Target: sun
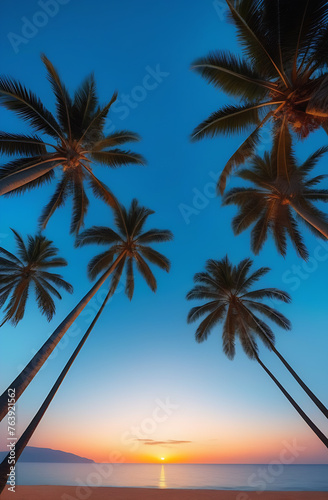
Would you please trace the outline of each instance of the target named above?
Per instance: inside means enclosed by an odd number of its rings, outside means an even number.
[[[163,457],[161,457],[161,460],[164,461],[166,459]]]

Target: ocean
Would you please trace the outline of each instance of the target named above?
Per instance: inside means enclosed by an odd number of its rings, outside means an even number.
[[[16,478],[17,484],[26,485],[69,485],[81,488],[93,486],[103,487],[108,486],[118,487],[211,489],[244,490],[269,490],[328,491],[328,465],[285,465],[279,464],[261,465],[235,465],[159,464],[74,464],[52,463],[18,463],[16,467]]]

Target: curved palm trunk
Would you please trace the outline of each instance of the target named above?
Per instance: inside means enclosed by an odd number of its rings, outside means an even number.
[[[284,388],[272,373],[260,359],[256,354],[256,359],[260,365],[266,372],[278,387],[292,405],[303,419],[309,426],[317,436],[325,445],[328,449],[328,439],[307,415],[296,402],[291,396]]]
[[[66,317],[35,355],[22,371],[3,393],[0,397],[0,422],[8,412],[8,389],[15,390],[16,402],[53,351],[56,346],[69,328],[79,315],[116,267],[125,254],[123,252],[114,262],[111,266],[101,277],[88,293],[83,298],[77,305]]]
[[[59,165],[59,163],[53,165],[57,161],[52,158],[38,163],[31,166],[23,170],[14,173],[0,180],[0,196],[4,194],[8,193],[40,177]],[[60,158],[60,160],[64,160],[64,158]]]
[[[328,410],[325,406],[315,395],[303,381],[293,369],[280,353],[274,346],[272,343],[272,350],[278,357],[282,362],[290,373],[299,384],[306,393],[321,411],[328,419]]]
[[[325,406],[315,395],[303,381],[294,370],[280,353],[275,347],[275,346],[271,340],[268,336],[266,332],[256,320],[253,314],[248,311],[251,317],[256,323],[256,324],[261,330],[270,345],[271,349],[277,356],[282,362],[287,369],[294,378],[314,403],[328,419],[328,410]]]
[[[110,289],[104,301],[92,322],[67,363],[38,411],[16,444],[15,449],[15,457],[16,463],[20,456],[44,415],[51,402],[65,377],[74,361],[87,339],[104,308],[113,291]],[[11,465],[7,462],[10,457],[10,453],[9,452],[0,465],[0,495],[6,485]]]
[[[297,214],[305,220],[321,233],[326,238],[328,239],[328,226],[325,222],[318,219],[318,218],[311,214],[298,204],[291,202],[290,201],[290,205],[297,213]]]

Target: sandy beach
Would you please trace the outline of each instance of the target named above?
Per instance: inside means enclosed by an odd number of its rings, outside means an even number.
[[[89,498],[93,500],[154,500],[158,499],[163,500],[267,500],[328,500],[328,492],[283,492],[250,492],[218,490],[193,490],[169,489],[118,488],[106,487],[92,488],[82,491],[75,487],[69,486],[18,486],[14,494],[6,489],[3,493],[2,500],[9,500],[9,499],[22,500],[88,500]]]

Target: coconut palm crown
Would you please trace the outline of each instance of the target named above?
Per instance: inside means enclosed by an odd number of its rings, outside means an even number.
[[[57,267],[62,267],[67,265],[66,260],[58,256],[58,249],[44,235],[27,236],[27,244],[25,244],[23,239],[16,231],[12,229],[17,245],[17,256],[0,247],[0,307],[4,306],[7,301],[7,305],[4,311],[6,314],[1,326],[9,320],[15,326],[23,319],[27,300],[29,296],[31,289],[35,290],[37,305],[42,314],[50,321],[55,313],[55,303],[51,295],[59,299],[62,298],[57,288],[62,288],[69,293],[73,293],[73,287],[58,274],[49,271],[50,268]]]
[[[138,135],[128,131],[118,131],[109,135],[105,135],[105,120],[111,107],[117,96],[116,92],[109,103],[103,106],[99,105],[94,77],[90,76],[83,82],[72,98],[51,62],[43,54],[42,59],[47,71],[47,76],[55,96],[56,104],[56,117],[47,109],[36,95],[13,78],[0,77],[0,104],[12,111],[29,123],[36,133],[44,134],[44,140],[37,134],[18,134],[0,133],[0,153],[18,157],[0,168],[0,194],[14,194],[38,187],[55,179],[55,170],[59,175],[59,181],[54,194],[44,209],[40,219],[41,228],[45,227],[55,210],[64,204],[69,195],[73,198],[73,209],[71,227],[71,233],[77,233],[83,224],[89,201],[85,191],[85,186],[87,182],[95,196],[101,198],[112,206],[117,202],[106,186],[94,175],[91,164],[97,163],[114,168],[128,164],[145,164],[141,155],[116,147],[128,142],[140,140]]]
[[[248,258],[243,260],[236,266],[232,265],[227,256],[220,260],[207,260],[205,267],[205,271],[195,274],[194,278],[195,286],[187,295],[187,300],[202,300],[202,304],[191,309],[188,315],[188,323],[194,322],[205,316],[197,328],[195,336],[198,342],[202,342],[207,339],[209,334],[219,323],[223,323],[222,336],[224,353],[232,360],[235,355],[235,348],[236,338],[238,338],[247,356],[252,359],[257,357],[258,349],[256,338],[260,339],[270,350],[274,344],[275,336],[268,324],[258,317],[258,313],[288,331],[291,327],[289,320],[275,309],[262,302],[263,299],[273,299],[282,301],[287,303],[291,300],[289,295],[285,292],[275,288],[266,288],[251,290],[253,284],[271,270],[267,266],[251,272],[252,260]]]
[[[243,56],[239,57],[229,52],[216,51],[196,60],[192,65],[192,69],[199,73],[216,87],[237,99],[237,103],[227,105],[217,111],[195,128],[191,138],[195,140],[219,134],[250,132],[247,138],[230,158],[219,179],[218,187],[221,193],[224,191],[227,177],[235,167],[243,163],[254,151],[260,140],[260,130],[267,123],[271,123],[274,137],[279,137],[283,149],[284,135],[288,127],[300,138],[307,137],[309,133],[320,127],[328,131],[328,81],[327,77],[328,51],[328,3],[323,0],[227,0],[228,16],[236,28],[238,40],[241,44]],[[278,164],[278,174],[284,167],[283,163]]]
[[[318,407],[327,416],[328,410],[296,373],[275,347],[275,338],[270,326],[258,314],[286,330],[291,328],[289,320],[277,310],[264,303],[264,299],[273,299],[288,303],[291,301],[290,296],[284,291],[274,288],[253,289],[253,285],[271,269],[263,267],[251,272],[252,260],[248,258],[241,261],[238,265],[233,266],[227,256],[220,260],[207,260],[204,272],[197,273],[194,277],[195,286],[187,295],[188,300],[201,300],[202,304],[191,309],[188,316],[188,323],[194,322],[204,317],[197,328],[196,333],[196,341],[201,342],[206,340],[213,329],[223,322],[222,332],[223,350],[229,359],[234,359],[236,340],[239,340],[244,351],[249,358],[257,361],[303,419],[323,443],[328,447],[328,438],[316,425],[303,410],[260,358],[257,342],[258,338],[280,359],[291,374]]]
[[[117,264],[111,276],[110,290],[114,293],[124,270],[126,271],[126,278],[125,293],[131,301],[134,291],[134,266],[138,270],[152,291],[156,291],[157,285],[156,280],[147,262],[155,265],[168,272],[170,268],[170,262],[165,256],[148,245],[152,243],[165,242],[173,239],[173,235],[169,230],[151,229],[144,232],[144,226],[149,216],[155,212],[139,205],[138,201],[134,198],[128,210],[122,206],[114,210],[116,231],[109,227],[95,226],[82,232],[77,236],[76,243],[78,247],[88,244],[95,244],[109,246],[106,250],[89,261],[88,270],[89,278],[93,280],[102,272],[106,271],[116,259]]]
[[[309,255],[299,228],[299,222],[303,222],[317,237],[328,238],[328,216],[313,204],[317,201],[328,202],[328,190],[316,186],[327,176],[323,175],[314,176],[310,175],[318,160],[328,151],[328,147],[319,149],[305,160],[302,164],[298,165],[294,155],[293,149],[288,147],[288,161],[286,167],[286,175],[277,176],[277,155],[275,147],[270,153],[265,153],[263,157],[255,156],[251,159],[248,167],[236,173],[238,177],[251,183],[253,187],[236,187],[227,192],[223,199],[223,205],[235,204],[239,207],[238,214],[233,218],[232,225],[235,234],[239,234],[251,226],[251,249],[257,255],[262,248],[269,234],[272,235],[278,251],[282,256],[286,255],[288,237],[293,244],[299,256],[306,260]]]

